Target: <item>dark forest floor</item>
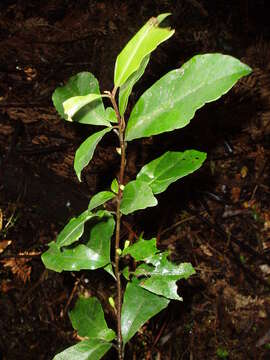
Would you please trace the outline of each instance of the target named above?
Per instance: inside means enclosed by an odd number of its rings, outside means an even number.
[[[231,92],[215,103],[208,105],[197,113],[192,123],[183,130],[145,140],[132,142],[128,149],[127,178],[132,178],[142,165],[167,150],[197,149],[208,152],[208,160],[197,173],[170,187],[169,191],[159,197],[160,206],[125,220],[122,239],[145,230],[146,239],[157,234],[160,249],[170,248],[174,261],[191,261],[198,274],[178,285],[185,302],[172,302],[168,308],[149,322],[129,346],[127,359],[199,359],[270,359],[270,175],[269,166],[270,144],[270,24],[263,0],[212,1],[202,0],[162,1],[66,1],[62,0],[36,1],[0,1],[0,290],[0,360],[51,360],[56,353],[77,341],[67,314],[80,292],[98,296],[104,305],[113,285],[98,272],[63,273],[59,274],[45,270],[39,256],[69,218],[83,210],[94,193],[108,187],[116,174],[118,165],[114,139],[110,137],[99,146],[91,164],[84,172],[82,184],[78,182],[73,167],[74,151],[92,130],[60,120],[51,103],[51,94],[57,86],[79,71],[90,70],[100,81],[101,90],[111,90],[115,57],[127,41],[151,16],[168,11],[172,12],[170,23],[176,30],[175,36],[154,53],[145,76],[136,87],[132,99],[133,103],[142,91],[169,70],[178,67],[195,54],[209,52],[221,52],[236,56],[253,68],[253,73],[239,82]],[[112,318],[107,304],[106,317]],[[115,358],[112,352],[107,359]]]

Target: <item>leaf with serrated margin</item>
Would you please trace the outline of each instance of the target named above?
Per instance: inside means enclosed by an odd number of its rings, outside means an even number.
[[[180,69],[172,70],[160,79],[153,85],[139,98],[132,111],[127,125],[125,139],[127,141],[143,137],[147,137],[176,129],[182,128],[187,125],[194,116],[196,111],[206,103],[216,100],[229,91],[236,82],[242,77],[249,74],[252,69],[238,60],[230,56],[216,53],[216,54],[197,55],[183,65]]]
[[[67,121],[68,117],[64,112],[63,103],[68,99],[75,96],[84,96],[90,94],[88,93],[100,94],[99,85],[97,80],[93,74],[89,72],[81,72],[74,76],[69,79],[66,85],[57,88],[54,92],[52,98],[55,107],[61,117]],[[78,122],[83,124],[102,125],[109,126],[110,124],[107,118],[102,100],[101,98],[100,98],[82,108],[78,113],[74,116],[73,121]]]
[[[137,32],[127,44],[118,56],[115,64],[114,81],[115,87],[122,86],[127,80],[139,67],[143,59],[154,50],[160,44],[171,37],[175,32],[169,28],[162,28],[158,26],[164,19],[170,15],[170,13],[165,13],[153,18],[149,19],[147,23]]]
[[[112,128],[110,127],[102,130],[93,134],[84,141],[77,150],[75,154],[74,164],[74,168],[78,178],[80,182],[81,180],[81,173],[84,168],[88,165],[92,158],[96,147],[106,133],[110,132]]]
[[[168,255],[168,252],[163,252],[149,257],[144,260],[146,262],[138,266],[133,274],[138,277],[144,276],[147,278],[141,279],[139,285],[142,287],[158,295],[160,295],[170,299],[178,300],[182,301],[182,299],[177,293],[177,288],[176,281],[183,279],[188,279],[192,275],[196,273],[193,267],[190,263],[185,263],[177,264],[173,263],[167,259]]]
[[[152,161],[143,167],[137,175],[137,179],[146,183],[150,186],[154,194],[158,194],[166,190],[168,186],[172,183],[185,176],[195,171],[201,167],[206,158],[206,153],[201,152],[194,150],[188,150],[184,152],[167,152],[158,158]]]

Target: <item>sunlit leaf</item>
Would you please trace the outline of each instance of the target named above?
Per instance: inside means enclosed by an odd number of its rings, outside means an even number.
[[[158,250],[156,246],[156,239],[154,238],[150,240],[147,240],[141,239],[134,244],[129,246],[122,251],[122,256],[129,254],[137,261],[141,261],[151,256],[157,254]]]
[[[125,186],[121,203],[120,209],[122,213],[126,215],[135,211],[143,209],[157,205],[157,200],[154,196],[150,187],[146,183],[136,180],[130,182]]]
[[[126,110],[128,102],[129,97],[131,93],[132,89],[135,84],[141,77],[144,73],[146,67],[149,61],[151,55],[147,55],[142,61],[139,67],[127,80],[120,88],[119,95],[119,109],[121,116],[123,116]]]
[[[155,18],[151,18],[132,38],[127,44],[118,56],[116,60],[115,68],[114,81],[116,87],[123,85],[126,81],[139,67],[143,59],[154,50],[160,44],[172,36],[175,30],[170,30],[170,28],[162,28],[158,26],[170,13],[165,13],[167,14],[162,14]]]
[[[70,78],[66,85],[57,88],[54,92],[52,98],[54,105],[60,116],[66,120],[68,120],[68,116],[64,112],[63,103],[70,98],[76,96],[84,96],[92,93],[96,94],[100,94],[99,85],[97,80],[94,75],[88,72],[82,72]],[[107,117],[101,97],[93,102],[85,106],[73,117],[73,121],[85,124],[102,125],[109,126],[110,124]]]
[[[152,161],[143,167],[137,175],[137,179],[146,183],[150,186],[154,194],[158,194],[166,190],[168,186],[172,183],[185,176],[193,172],[199,168],[206,159],[206,154],[195,150],[188,150],[184,152],[167,152],[160,157]]]
[[[68,348],[55,356],[52,360],[98,360],[102,358],[107,351],[111,348],[112,344],[98,339],[90,339],[82,341],[75,345]]]
[[[115,338],[115,333],[113,330],[109,329],[105,320],[103,310],[101,305],[98,299],[94,297],[86,298],[81,296],[77,301],[75,306],[73,310],[69,314],[70,319],[72,323],[73,328],[77,330],[79,336],[84,337],[88,337],[92,339],[96,338],[101,340],[110,341]]]
[[[141,327],[145,322],[158,313],[163,309],[166,308],[169,303],[169,300],[163,297],[161,297],[150,292],[137,285],[135,282],[130,282],[127,286],[125,291],[121,315],[121,327],[123,340],[124,344],[128,342],[132,337]]]
[[[72,218],[59,234],[56,240],[56,244],[59,248],[63,246],[67,246],[70,245],[76,241],[82,236],[84,229],[84,225],[86,221],[87,221],[96,215],[86,210],[76,218]]]
[[[96,94],[87,94],[89,95],[81,96],[76,96],[68,99],[63,103],[64,113],[68,116],[67,121],[72,121],[73,116],[81,109],[86,105],[91,103],[98,99],[99,99],[105,96],[106,95]]]
[[[127,126],[125,140],[129,141],[137,138],[146,137],[181,128],[187,125],[194,116],[195,112],[206,103],[216,100],[231,89],[234,84],[242,77],[249,74],[251,70],[248,66],[240,62],[239,60],[227,55],[217,54],[196,55],[180,68],[169,72],[148,89],[139,99],[132,111]]]
[[[74,168],[78,178],[80,182],[81,180],[81,171],[88,165],[92,158],[96,147],[106,133],[110,132],[112,128],[110,127],[102,130],[93,134],[84,141],[77,150],[75,154],[74,164]]]
[[[96,208],[102,205],[113,198],[114,196],[115,198],[115,194],[109,191],[101,191],[93,196],[90,201],[88,207],[88,211],[91,211]]]

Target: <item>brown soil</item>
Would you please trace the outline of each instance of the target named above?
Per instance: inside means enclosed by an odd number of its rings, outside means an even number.
[[[36,1],[9,1],[0,2],[0,271],[0,360],[52,359],[55,354],[78,340],[67,315],[80,292],[98,296],[104,304],[106,316],[113,327],[114,319],[105,299],[114,290],[113,283],[100,272],[58,273],[46,271],[39,257],[69,218],[83,210],[94,193],[107,188],[117,173],[118,161],[113,136],[100,144],[90,166],[84,171],[82,184],[77,181],[73,167],[74,151],[93,129],[64,122],[58,117],[51,103],[52,90],[79,71],[91,71],[99,79],[101,90],[111,90],[115,57],[127,41],[149,17],[167,11],[173,12],[169,23],[177,30],[175,36],[154,53],[145,76],[135,89],[133,103],[144,89],[169,70],[179,66],[196,53],[221,52],[236,56],[253,68],[253,73],[239,82],[228,95],[199,111],[191,124],[183,130],[145,140],[132,142],[128,148],[127,179],[133,177],[143,164],[167,150],[199,149],[208,152],[208,161],[197,173],[173,185],[166,193],[159,196],[159,207],[125,219],[122,238],[145,231],[145,239],[157,235],[160,249],[170,248],[174,261],[191,261],[197,271],[196,275],[179,285],[179,291],[184,299],[184,303],[172,302],[168,308],[148,323],[127,348],[127,359],[270,359],[270,353],[270,187],[269,161],[270,149],[270,27],[265,0],[212,1],[200,0],[166,1],[66,1],[62,0]],[[112,350],[107,359],[116,357]]]

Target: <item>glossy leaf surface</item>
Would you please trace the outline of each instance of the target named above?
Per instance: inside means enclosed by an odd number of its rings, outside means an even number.
[[[91,103],[98,99],[101,99],[103,95],[99,94],[94,94],[90,93],[90,94],[83,96],[76,96],[68,99],[63,103],[64,113],[68,116],[67,119],[68,121],[72,121],[73,116],[82,108],[86,105]]]
[[[82,341],[75,345],[68,348],[54,357],[53,360],[98,360],[102,358],[107,351],[111,348],[112,344],[103,341],[98,339],[91,339]]]
[[[158,204],[157,200],[154,196],[150,187],[146,183],[136,180],[130,182],[125,186],[121,203],[120,209],[122,213],[126,215],[138,210],[144,209],[148,207],[152,207]]]
[[[166,190],[168,186],[172,183],[185,176],[193,172],[198,169],[202,165],[206,158],[206,154],[195,150],[188,150],[184,152],[167,152],[160,157],[152,161],[143,167],[137,175],[137,179],[146,183],[150,186],[154,194],[158,194]]]
[[[91,211],[96,208],[102,205],[113,198],[114,196],[115,198],[115,194],[109,191],[103,191],[94,195],[91,199],[88,206],[88,211]]]
[[[147,290],[148,290],[158,295],[164,296],[165,297],[169,299],[182,301],[183,299],[178,295],[177,290],[178,288],[175,280],[171,280],[166,277],[162,276],[152,276],[151,278],[145,279],[140,282],[140,286]]]
[[[144,73],[146,67],[149,62],[150,58],[150,55],[147,55],[142,61],[139,67],[127,80],[120,88],[119,95],[119,109],[121,116],[123,116],[126,110],[128,102],[129,97],[131,93],[132,89],[135,84],[141,77]]]
[[[160,295],[170,299],[179,300],[183,300],[177,293],[177,288],[176,281],[182,279],[188,279],[191,275],[195,274],[195,271],[191,264],[189,263],[174,264],[167,259],[168,253],[164,251],[163,253],[157,254],[146,259],[145,260],[146,264],[140,265],[136,270],[134,274],[137,276],[146,276],[146,278],[140,281],[140,286],[158,295]]]
[[[63,103],[70,98],[76,96],[84,96],[90,94],[88,93],[100,94],[99,85],[97,80],[94,75],[89,72],[82,72],[70,78],[66,85],[57,88],[54,92],[52,98],[54,105],[60,116],[66,120],[69,118],[64,112]],[[74,116],[73,120],[80,123],[87,124],[98,125],[102,125],[109,126],[110,124],[107,118],[103,103],[101,97],[95,101],[85,106]]]
[[[169,300],[163,297],[161,297],[150,292],[137,285],[135,281],[128,284],[124,295],[121,317],[121,323],[122,335],[124,344],[128,342],[132,337],[141,327],[145,322],[158,313],[163,309],[166,308],[169,303]]]
[[[74,168],[78,178],[80,182],[81,180],[81,171],[88,165],[92,158],[96,147],[101,140],[105,134],[111,131],[111,128],[106,128],[102,130],[93,134],[84,141],[77,150],[75,154],[74,164]]]
[[[101,339],[107,341],[112,341],[115,337],[115,333],[113,330],[109,329],[105,320],[103,310],[101,305],[98,299],[94,297],[86,298],[81,296],[77,301],[75,306],[73,310],[69,314],[70,319],[72,323],[73,328],[78,331],[79,336],[84,337],[88,337],[92,339],[96,338]]]
[[[95,261],[96,253],[90,249],[85,245],[81,244],[71,249],[63,249],[61,252],[54,242],[49,243],[49,248],[42,256],[42,260],[45,266],[49,269],[57,272],[68,271],[90,270],[94,270],[98,268],[104,265],[99,266],[99,262]]]
[[[116,60],[114,78],[114,82],[116,87],[122,86],[133,73],[137,71],[143,59],[154,50],[160,44],[172,36],[175,31],[168,28],[162,28],[158,26],[170,13],[160,15],[155,18],[151,18],[132,38],[127,44],[118,56]]]
[[[137,138],[146,137],[181,128],[187,125],[194,116],[195,112],[206,103],[216,100],[231,89],[232,86],[242,77],[249,74],[251,70],[248,66],[240,62],[239,60],[227,55],[217,54],[196,55],[180,68],[169,72],[159,80],[143,94],[135,105],[131,113],[127,126],[125,140],[129,141]]]
[[[91,261],[92,267],[99,268],[105,266],[110,263],[110,256],[111,238],[113,234],[115,226],[115,222],[113,216],[105,216],[91,228],[89,242],[88,240],[87,247],[95,254]]]
[[[145,261],[147,264],[151,264],[154,266],[153,270],[148,274],[150,275],[165,276],[171,279],[172,280],[186,279],[190,277],[191,275],[195,274],[195,270],[194,269],[190,263],[182,263],[178,265],[168,260],[168,252],[163,252],[159,254],[157,254],[146,259]]]
[[[132,256],[136,261],[141,261],[151,256],[155,255],[158,251],[157,247],[156,246],[156,239],[154,238],[150,240],[147,240],[141,239],[134,244],[130,246],[129,246],[122,251],[122,256],[124,256],[128,254]]]
[[[84,230],[84,225],[86,221],[87,221],[96,215],[87,211],[85,211],[77,217],[76,218],[72,218],[59,234],[56,240],[56,244],[59,248],[63,246],[67,246],[72,244],[78,240],[82,235]]]

